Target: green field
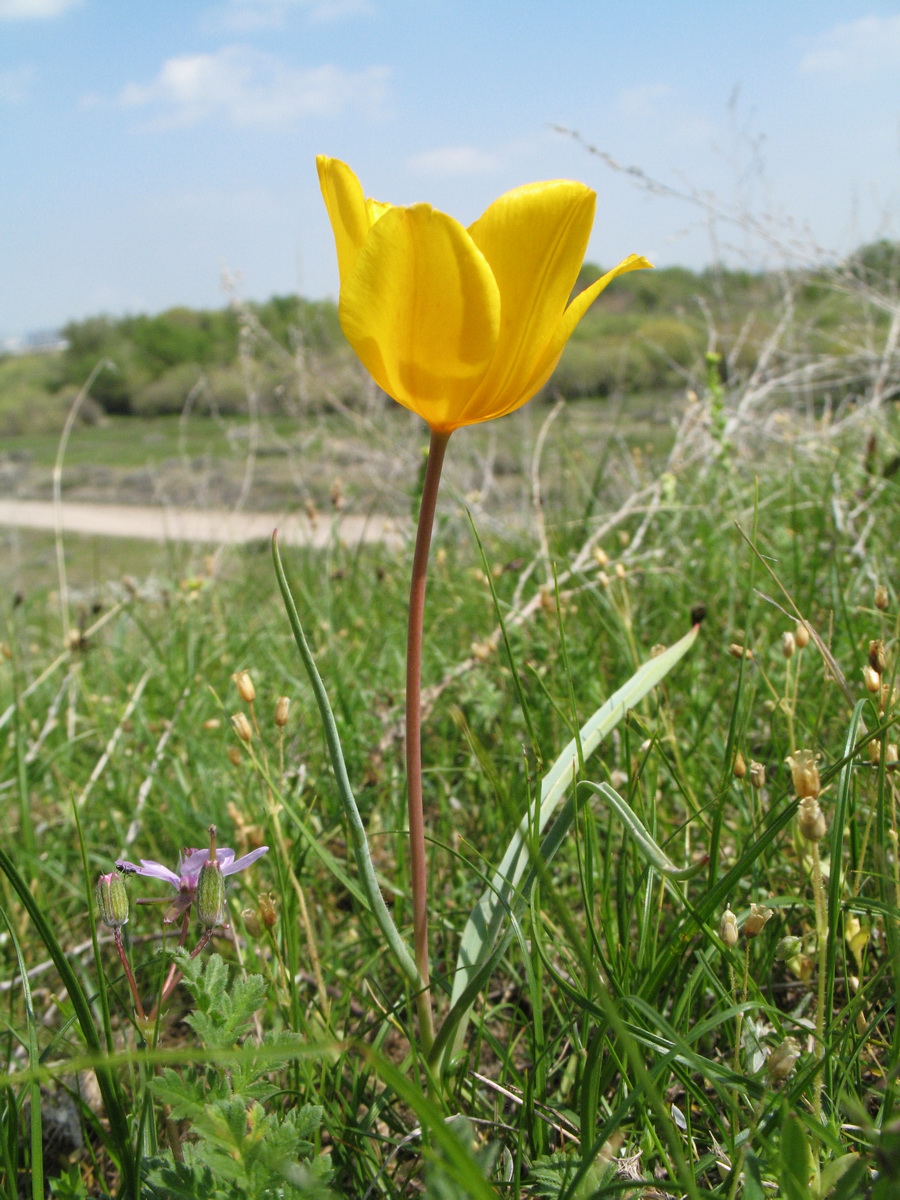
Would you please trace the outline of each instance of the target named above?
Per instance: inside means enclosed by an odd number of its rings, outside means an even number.
[[[268,546],[226,551],[65,537],[62,576],[52,537],[4,530],[0,682],[0,953],[3,1002],[0,1195],[72,1197],[514,1197],[891,1198],[900,1190],[897,999],[900,992],[900,873],[897,776],[898,508],[898,378],[889,320],[880,318],[842,366],[785,332],[778,352],[726,380],[700,367],[688,386],[640,400],[541,400],[502,420],[453,434],[438,512],[426,610],[424,766],[432,983],[438,1028],[448,1019],[462,933],[480,897],[496,911],[497,942],[465,936],[485,957],[455,1055],[424,1052],[410,979],[383,928],[412,939],[402,723],[406,608],[412,551],[332,545],[322,553],[284,553],[289,584],[332,708],[384,912],[366,888],[360,837],[282,601]],[[137,472],[201,505],[252,470],[251,502],[330,505],[335,477],[347,508],[410,514],[421,488],[422,426],[376,399],[368,406],[258,416],[257,455],[228,429],[250,427],[248,416],[116,417],[74,429],[63,463],[64,494],[85,498],[104,467],[115,498]],[[118,932],[99,919],[95,886],[120,858],[175,865],[184,847],[208,848],[212,823],[221,848],[270,850],[228,881],[222,923],[213,884],[199,886],[208,926],[163,917],[176,892],[163,878],[121,876],[131,913]],[[597,751],[580,760],[561,774],[553,856],[527,819],[519,842],[529,871],[510,889],[491,877],[564,747],[645,663],[656,663],[659,685],[613,718]],[[4,442],[5,470],[24,463],[21,493],[45,494],[59,434],[27,430]],[[820,816],[785,760],[806,750],[818,763]],[[686,636],[701,604],[707,615],[678,663],[657,655]],[[256,695],[240,697],[232,676],[246,669]],[[278,698],[291,700],[285,725],[275,724]]]

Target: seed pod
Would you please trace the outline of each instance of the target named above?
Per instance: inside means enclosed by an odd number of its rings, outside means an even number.
[[[232,715],[231,719],[234,730],[240,740],[248,744],[252,741],[253,735],[252,727],[246,715],[242,711]]]
[[[232,678],[242,701],[248,704],[252,704],[255,700],[256,696],[255,688],[248,670],[242,670],[233,674]]]
[[[256,910],[251,908],[247,908],[242,911],[241,916],[246,930],[250,937],[254,939],[258,939],[262,932],[262,925],[258,914]]]
[[[817,798],[821,789],[820,778],[815,756],[812,750],[803,749],[788,757],[786,761],[791,767],[793,786],[798,799]]]
[[[736,944],[739,938],[739,933],[737,924],[736,915],[727,907],[722,916],[720,924],[720,937],[724,944],[729,948],[733,948]]]
[[[761,790],[765,786],[766,778],[766,773],[764,764],[756,761],[751,761],[749,771],[751,785],[757,790]]]
[[[798,937],[794,935],[786,935],[780,939],[776,948],[774,957],[776,961],[786,962],[800,954],[802,950],[802,940]]]
[[[800,1046],[796,1039],[789,1036],[770,1054],[767,1063],[767,1072],[772,1082],[783,1082],[791,1073],[800,1057]]]
[[[129,903],[125,884],[121,874],[117,870],[99,877],[96,889],[97,900],[100,917],[103,924],[112,929],[120,929],[129,920]]]
[[[275,725],[279,728],[283,728],[287,725],[290,705],[290,699],[286,696],[280,696],[276,702],[275,719]]]
[[[269,929],[273,928],[277,920],[277,912],[274,896],[270,893],[263,894],[261,893],[258,898],[258,909],[260,918],[264,926]]]
[[[804,649],[809,642],[810,638],[809,629],[805,623],[799,622],[796,627],[794,633],[794,637],[795,643],[798,649]]]
[[[817,843],[823,839],[827,831],[827,822],[817,799],[809,797],[801,800],[798,812],[798,823],[801,834],[808,841]]]
[[[742,779],[747,775],[747,767],[741,751],[739,750],[735,753],[733,765],[733,774],[735,778]]]
[[[886,611],[889,605],[889,595],[887,587],[882,584],[878,584],[875,589],[874,598],[875,607],[883,612]]]
[[[884,643],[881,639],[876,639],[869,642],[868,659],[869,665],[879,676],[884,673],[886,665],[886,659]]]
[[[750,937],[755,937],[760,933],[766,924],[773,915],[773,910],[767,908],[763,905],[758,905],[754,903],[751,906],[750,912],[745,921],[743,929],[745,936]]]
[[[731,643],[728,648],[728,654],[735,658],[740,659],[744,658],[749,659],[753,659],[753,654],[752,650],[737,643]]]
[[[782,655],[787,659],[793,658],[796,648],[796,643],[795,634],[789,631],[782,632],[781,643]]]
[[[881,678],[878,672],[872,666],[867,664],[862,670],[863,679],[867,691],[873,694],[881,691]]]

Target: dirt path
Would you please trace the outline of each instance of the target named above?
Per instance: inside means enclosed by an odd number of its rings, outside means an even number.
[[[244,512],[62,502],[62,529],[67,533],[132,538],[162,542],[181,541],[236,544],[268,539],[276,528],[283,544],[323,548],[336,536],[346,544],[382,542],[395,545],[402,540],[402,531],[396,521],[376,515],[366,517],[352,514],[339,517],[322,516],[312,522],[303,514]],[[0,525],[53,531],[56,521],[56,511],[52,502],[0,499]]]

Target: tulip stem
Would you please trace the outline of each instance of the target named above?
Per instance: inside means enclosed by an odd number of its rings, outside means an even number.
[[[406,754],[409,833],[415,961],[419,976],[420,988],[416,1001],[422,1050],[427,1058],[434,1040],[434,1026],[430,987],[427,897],[427,871],[423,804],[421,726],[421,681],[424,609],[429,553],[438,493],[444,457],[450,433],[432,430],[421,500],[412,570],[408,620],[406,692]]]

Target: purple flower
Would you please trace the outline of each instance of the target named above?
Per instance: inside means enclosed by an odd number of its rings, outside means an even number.
[[[176,872],[157,861],[141,859],[139,865],[126,860],[120,860],[115,864],[119,870],[129,874],[135,873],[147,877],[159,878],[171,884],[180,894],[167,910],[164,919],[166,923],[171,923],[187,912],[194,900],[201,869],[210,856],[209,848],[185,848],[180,855]],[[215,857],[221,869],[222,876],[232,875],[246,868],[267,852],[268,846],[263,846],[237,859],[233,849],[225,847],[216,849]]]

